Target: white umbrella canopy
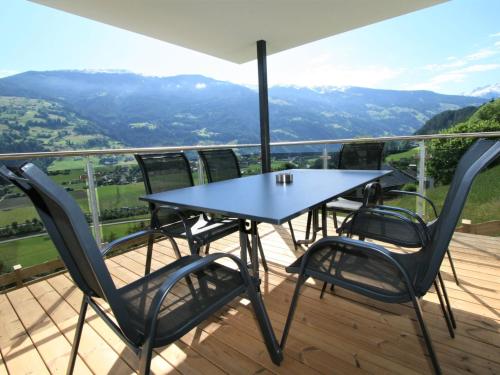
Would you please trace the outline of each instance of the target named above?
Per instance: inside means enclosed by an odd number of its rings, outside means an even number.
[[[31,0],[31,1],[97,21],[148,36],[236,63],[244,63],[256,59],[256,41],[265,39],[269,55],[337,34],[444,2],[445,0]]]

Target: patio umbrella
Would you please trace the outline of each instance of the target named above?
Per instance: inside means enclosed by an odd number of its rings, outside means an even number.
[[[257,56],[258,64],[260,124],[262,172],[270,172],[270,144],[267,74],[266,59],[267,55],[282,51],[337,34],[444,2],[448,0],[269,0],[77,0],[30,0],[37,3],[141,34],[204,53],[239,64],[254,60]]]

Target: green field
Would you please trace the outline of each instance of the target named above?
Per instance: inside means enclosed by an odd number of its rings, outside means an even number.
[[[418,156],[419,151],[419,147],[415,147],[404,152],[388,155],[385,159],[386,162],[393,162],[398,161],[405,158],[406,159],[416,159]]]
[[[97,192],[99,203],[101,210],[106,209],[125,207],[135,207],[147,204],[138,200],[139,196],[146,195],[144,185],[141,181],[140,183],[133,183],[125,185],[113,185],[98,187]]]
[[[0,267],[0,273],[11,272],[13,266],[19,264],[24,268],[49,261],[57,258],[58,254],[52,242],[46,234],[14,241],[0,243],[0,263],[3,267]],[[124,224],[106,225],[102,227],[103,238],[110,236],[117,238],[124,236],[137,226],[138,223],[126,223]]]
[[[35,209],[27,197],[20,198],[8,199],[0,202],[0,227],[9,225],[13,222],[22,223],[33,218],[39,218]],[[88,200],[87,195],[85,190],[78,190],[70,192],[84,212],[88,213],[89,211]]]
[[[473,185],[462,213],[461,218],[472,220],[472,223],[480,223],[488,221],[500,219],[500,164],[481,173],[477,178]],[[426,191],[426,195],[434,202],[439,212],[444,202],[449,186],[450,185],[444,185]],[[415,210],[416,206],[415,198],[406,197],[392,200],[385,203]],[[426,216],[431,217],[432,212],[430,207],[426,207]]]
[[[31,266],[55,259],[58,257],[57,253],[52,242],[47,235],[43,235],[0,244],[0,263],[4,266],[0,269],[0,273],[11,272],[14,265],[20,264],[23,268]]]

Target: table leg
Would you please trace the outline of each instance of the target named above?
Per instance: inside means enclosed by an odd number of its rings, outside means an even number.
[[[304,240],[299,240],[295,242],[299,245],[309,245],[315,242],[316,240],[317,233],[321,229],[323,229],[319,227],[319,208],[315,208],[308,212],[308,221],[306,229],[306,235]],[[312,233],[312,237],[310,238],[309,239],[310,230]],[[312,229],[311,226],[311,217],[312,219]],[[326,211],[326,207],[325,205],[325,209]]]
[[[248,242],[247,237],[247,232],[245,224],[246,221],[240,218],[239,223],[240,244],[241,253],[240,254],[240,258],[243,264],[246,265],[248,264],[247,261]]]

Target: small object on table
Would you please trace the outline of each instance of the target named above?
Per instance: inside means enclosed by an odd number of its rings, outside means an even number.
[[[291,173],[278,173],[276,176],[276,182],[282,184],[287,184],[293,182],[293,174]]]

